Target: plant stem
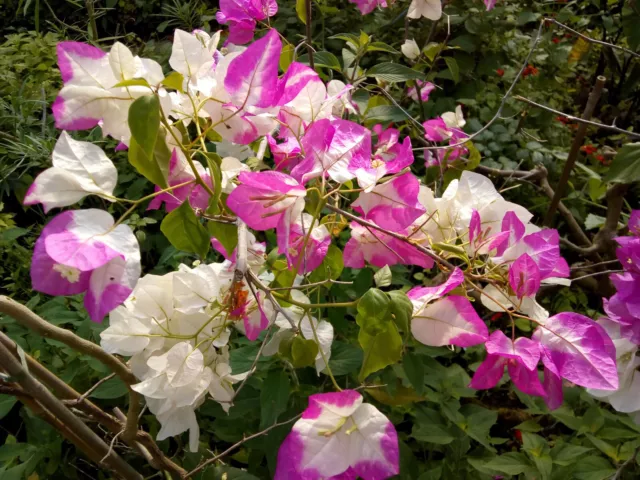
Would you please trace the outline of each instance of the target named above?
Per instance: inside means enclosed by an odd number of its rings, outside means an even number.
[[[555,192],[546,215],[544,219],[543,224],[548,227],[552,225],[554,216],[559,203],[564,194],[571,173],[575,165],[581,146],[583,145],[586,134],[587,124],[581,123],[578,128],[562,173],[557,185],[556,184]],[[606,77],[599,76],[593,89],[590,95],[582,117],[585,120],[589,120],[593,114],[598,102],[600,98],[606,82]]]
[[[307,50],[309,58],[309,64],[311,69],[315,69],[314,62],[314,56],[312,44],[312,0],[305,0],[305,6],[306,20],[305,24],[306,28],[306,36]]]

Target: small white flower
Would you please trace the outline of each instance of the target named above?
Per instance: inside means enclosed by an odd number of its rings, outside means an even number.
[[[401,50],[404,55],[411,60],[414,60],[420,56],[420,50],[415,40],[411,39],[407,39],[401,47]]]

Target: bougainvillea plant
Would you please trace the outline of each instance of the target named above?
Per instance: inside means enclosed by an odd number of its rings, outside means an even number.
[[[229,338],[239,335],[264,346],[259,355],[277,355],[295,368],[311,366],[330,384],[309,397],[308,405],[280,447],[276,479],[385,479],[399,472],[399,450],[395,425],[359,392],[369,376],[400,360],[408,343],[465,348],[483,345],[487,355],[474,373],[470,388],[493,389],[507,371],[516,388],[557,408],[562,404],[563,380],[585,387],[623,412],[640,411],[635,351],[640,338],[639,214],[632,215],[629,237],[619,238],[619,255],[626,272],[611,278],[619,291],[607,302],[608,319],[597,322],[580,314],[547,312],[535,299],[542,285],[568,285],[569,267],[560,254],[558,231],[534,225],[528,209],[505,200],[486,176],[466,170],[439,195],[413,173],[414,155],[410,138],[388,124],[368,128],[358,121],[357,106],[351,99],[353,86],[334,79],[326,84],[316,71],[301,62],[282,63],[283,40],[276,30],[267,28],[252,42],[256,28],[278,11],[275,1],[222,1],[217,19],[231,28],[226,45],[220,45],[220,33],[175,31],[169,74],[154,61],[136,56],[120,42],[106,52],[91,45],[67,41],[58,44],[58,63],[65,83],[53,105],[56,124],[62,131],[53,152],[52,167],[41,173],[26,194],[25,205],[42,204],[45,211],[70,206],[89,194],[130,208],[116,219],[101,209],[66,210],[48,222],[35,246],[31,272],[34,289],[52,295],[85,294],[85,306],[92,320],[109,322],[101,337],[102,349],[126,357],[139,383],[133,385],[161,425],[158,440],[189,432],[189,449],[199,450],[198,407],[211,399],[227,410],[232,406],[236,389],[254,370],[232,371]],[[135,207],[148,200],[148,207],[166,211],[161,230],[176,248],[204,258],[212,248],[224,259],[217,263],[198,262],[162,276],[141,273],[140,248],[126,220]],[[427,271],[428,285],[405,291],[386,291],[373,287],[353,301],[313,304],[305,292],[337,284],[343,265],[352,269],[415,266]],[[358,341],[364,353],[359,386],[340,385],[329,366],[335,330],[321,313],[344,306],[357,308]],[[156,186],[153,194],[136,201],[114,197],[118,171],[105,152],[92,143],[74,140],[68,132],[96,127],[126,150],[132,167]],[[470,155],[461,107],[423,123],[425,141],[444,146],[424,159],[427,166],[447,164]],[[412,0],[408,17],[436,19],[443,15],[440,0]],[[410,86],[409,97],[426,103],[435,84],[419,80]],[[490,329],[479,311],[504,312],[511,326]],[[536,324],[529,338],[520,335],[514,325],[519,318]],[[253,160],[219,155],[246,145]],[[402,50],[410,60],[422,54],[414,41],[407,41]],[[364,15],[386,2],[355,2]],[[489,10],[496,2],[484,0]]]

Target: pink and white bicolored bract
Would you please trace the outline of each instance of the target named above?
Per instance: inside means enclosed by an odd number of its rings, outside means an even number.
[[[462,347],[468,347],[480,344],[488,339],[488,329],[467,298],[457,295],[444,296],[464,282],[464,273],[457,267],[443,284],[433,287],[416,287],[410,290],[407,294],[413,306],[413,311],[411,323],[411,332],[418,341],[426,345],[433,346],[456,345]]]
[[[374,406],[363,402],[362,395],[355,390],[344,390],[339,392],[316,394],[309,397],[309,405],[279,449],[275,480],[334,480],[343,479],[384,480],[399,473],[399,451],[397,433],[392,423]]]
[[[139,245],[129,225],[114,225],[114,221],[110,214],[105,211],[97,209],[65,211],[52,219],[45,227],[35,246],[31,267],[31,277],[34,290],[53,295],[74,295],[85,292],[84,304],[92,320],[101,321],[105,315],[122,303],[129,296],[141,273]]]

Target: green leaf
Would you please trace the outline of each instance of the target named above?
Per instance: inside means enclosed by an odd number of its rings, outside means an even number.
[[[313,56],[314,60],[314,67],[323,67],[332,69],[337,71],[341,71],[341,66],[339,61],[337,57],[333,54],[329,52],[325,51],[318,51],[320,52],[315,52]],[[309,58],[308,54],[303,54],[305,55],[300,56],[298,60],[300,63],[309,64]]]
[[[387,122],[400,122],[405,121],[409,118],[402,109],[394,105],[380,105],[367,109],[365,116],[365,121],[374,123]]]
[[[273,425],[281,414],[286,410],[290,392],[290,380],[287,374],[281,370],[271,370],[267,376],[262,387],[260,398],[260,407],[261,411],[260,426],[261,430]]]
[[[306,25],[307,10],[306,7],[306,0],[296,0],[295,8],[298,19],[305,25]]]
[[[391,285],[392,277],[392,273],[390,267],[386,265],[377,271],[374,275],[374,280],[377,287],[386,287]]]
[[[595,214],[589,213],[586,218],[584,223],[587,230],[592,230],[600,227],[605,224],[606,218]]]
[[[399,329],[404,332],[408,331],[413,309],[412,303],[404,292],[400,290],[394,290],[396,291],[386,292],[390,299],[390,303],[389,307],[394,320]]]
[[[575,480],[603,480],[610,479],[612,475],[616,473],[616,469],[612,467],[610,463],[605,459],[603,457],[591,455],[582,459],[572,467]]]
[[[207,231],[222,244],[228,255],[231,255],[234,249],[236,248],[238,239],[237,236],[237,225],[210,221],[207,224]]]
[[[334,376],[350,374],[358,370],[362,363],[363,359],[363,353],[361,349],[353,345],[338,341],[334,341],[332,345],[331,358],[330,356],[329,365]]]
[[[367,71],[366,75],[370,77],[374,77],[380,80],[392,83],[418,79],[424,80],[424,74],[401,64],[391,63],[382,63],[376,65]]]
[[[403,363],[404,371],[409,381],[419,395],[425,391],[425,367],[421,357],[413,353],[409,353],[403,356]]]
[[[362,296],[358,303],[357,308],[358,313],[356,319],[357,324],[370,335],[375,335],[387,329],[387,326],[391,319],[389,309],[390,301],[387,295],[379,289],[371,288]]]
[[[389,323],[387,329],[375,335],[370,335],[361,327],[358,337],[359,342],[364,351],[364,358],[361,370],[359,376],[361,382],[370,374],[380,370],[399,361],[402,355],[402,340],[394,323]]]
[[[288,43],[283,46],[279,61],[279,66],[282,72],[286,72],[293,61],[294,57],[295,47],[291,44]]]
[[[187,199],[177,208],[168,214],[163,220],[160,228],[162,232],[169,241],[176,249],[197,254],[203,259],[209,250],[210,238],[205,228],[196,216]]]
[[[113,399],[122,397],[128,393],[127,387],[121,379],[117,377],[113,377],[97,387],[90,395],[90,397],[98,399]]]
[[[112,88],[122,87],[137,86],[141,86],[150,87],[149,83],[144,79],[142,78],[135,78],[133,79],[125,80],[116,84]]]
[[[318,353],[318,345],[315,341],[310,339],[308,340],[298,335],[293,340],[291,346],[291,353],[292,365],[297,368],[311,366],[315,364],[315,359]]]
[[[494,458],[485,464],[485,467],[494,470],[511,475],[518,475],[531,468],[531,465],[524,454],[517,452],[509,452]]]
[[[552,458],[549,453],[550,449],[546,440],[540,436],[529,432],[522,432],[523,444],[523,448],[527,453],[536,466],[536,467],[541,475],[541,480],[546,480],[550,479],[553,467]]]
[[[329,279],[336,280],[339,278],[344,268],[344,263],[342,250],[335,245],[331,244],[328,249],[327,253],[320,266],[309,274],[309,282],[313,283],[325,281]]]
[[[429,425],[421,424],[419,425],[414,425],[411,435],[414,438],[419,441],[424,442],[432,443],[440,445],[446,445],[451,443],[455,438],[455,437],[446,426],[433,424]]]
[[[521,26],[531,22],[537,21],[541,14],[528,11],[524,11],[519,14],[517,21],[517,25]]]
[[[159,99],[154,95],[140,97],[131,104],[128,114],[128,122],[132,136],[130,141],[128,155],[129,161],[136,170],[152,182],[164,188],[168,187],[167,179],[171,154],[165,142],[164,135],[159,134],[164,131],[160,128],[160,106]]]
[[[603,180],[604,182],[621,183],[632,183],[640,180],[640,143],[631,143],[622,147],[613,159],[608,171]]]
[[[338,39],[343,40],[353,45],[356,49],[360,47],[360,40],[358,36],[350,33],[339,33],[328,38],[331,39]]]
[[[400,52],[389,45],[383,42],[371,42],[367,47],[367,51],[379,51],[386,52],[394,54],[398,54],[402,53]]]
[[[460,80],[460,72],[459,67],[456,60],[452,57],[444,57],[445,63],[446,63],[448,68],[455,83],[458,83]]]
[[[4,418],[12,409],[17,402],[17,398],[11,395],[0,395],[0,419]]]
[[[594,450],[591,448],[570,444],[564,444],[554,447],[551,451],[551,456],[554,463],[563,466],[568,466],[575,463],[579,457],[588,452]]]
[[[222,159],[217,153],[209,152],[205,156],[207,161],[207,165],[212,175],[213,183],[211,186],[214,192],[214,195],[210,196],[206,213],[212,215],[218,214],[220,210],[219,206],[219,202],[222,191],[222,180],[221,165]]]
[[[162,85],[180,92],[183,92],[183,87],[184,79],[183,75],[178,72],[173,71],[162,80]]]
[[[618,451],[616,447],[605,441],[598,438],[588,433],[587,432],[586,436],[591,442],[592,444],[606,455],[613,459],[616,462],[620,460],[618,457]]]

